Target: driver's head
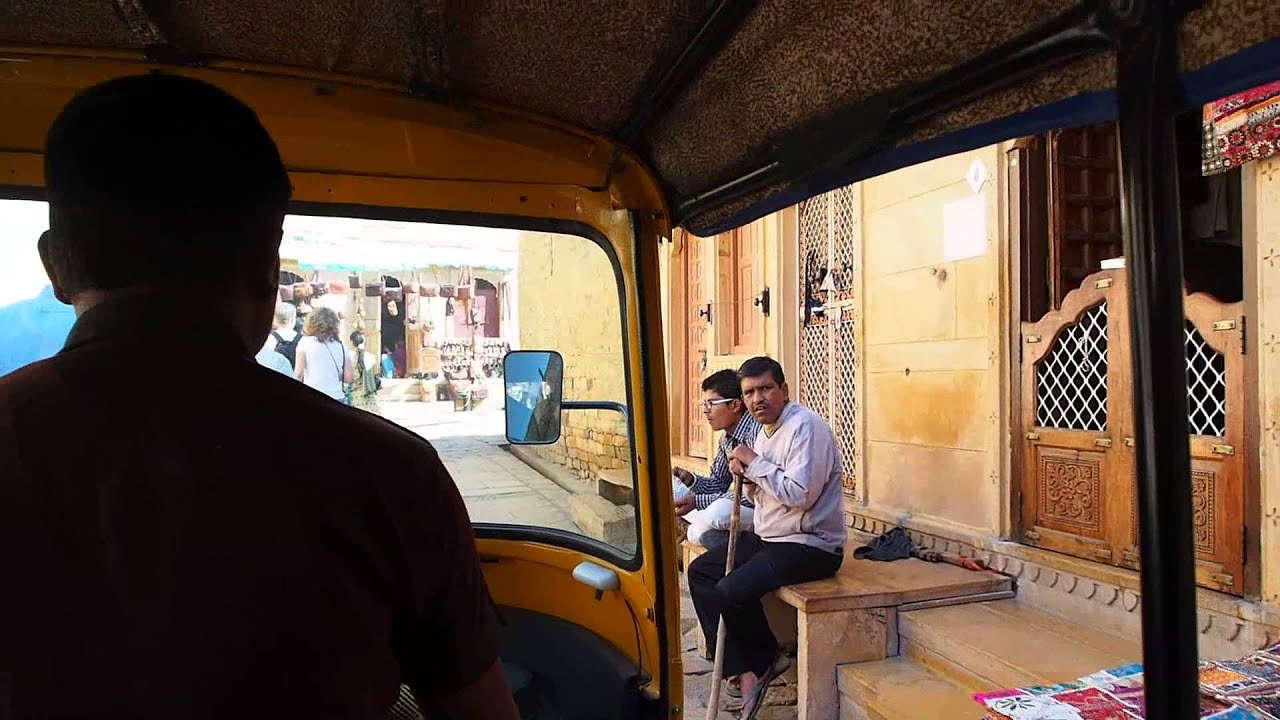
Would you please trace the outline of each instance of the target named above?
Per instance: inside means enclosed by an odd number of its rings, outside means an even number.
[[[194,290],[234,314],[250,311],[265,337],[275,303],[282,222],[291,193],[290,182],[275,144],[250,107],[212,85],[182,76],[154,73],[110,80],[79,93],[65,107],[47,134],[45,168],[51,231],[40,252],[58,297],[82,310],[116,293],[168,289]]]

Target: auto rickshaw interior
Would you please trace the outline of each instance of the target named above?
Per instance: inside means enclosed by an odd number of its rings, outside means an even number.
[[[695,0],[671,3],[433,3],[399,0],[370,3],[180,3],[161,0],[37,0],[0,5],[0,187],[9,214],[39,218],[43,133],[74,92],[110,77],[156,71],[187,74],[220,85],[254,107],[280,147],[294,185],[295,213],[286,229],[286,286],[308,305],[339,294],[351,312],[406,343],[438,331],[434,355],[373,346],[374,363],[389,349],[392,381],[448,374],[442,393],[470,412],[501,394],[508,409],[481,443],[530,453],[582,480],[606,470],[624,473],[625,500],[596,510],[619,522],[588,537],[577,525],[558,526],[568,510],[552,489],[524,515],[496,509],[503,487],[478,484],[469,498],[491,589],[507,620],[507,659],[535,677],[543,704],[566,718],[671,716],[682,707],[676,552],[672,517],[657,252],[676,225],[707,237],[839,186],[955,152],[1060,128],[1118,120],[1126,254],[1130,264],[1138,425],[1143,601],[1146,667],[1149,717],[1172,717],[1195,706],[1195,620],[1185,423],[1181,425],[1180,353],[1161,351],[1181,343],[1181,301],[1174,116],[1185,109],[1275,78],[1278,16],[1261,2],[1151,0],[952,3]],[[569,277],[555,263],[573,254],[598,264],[593,277]],[[367,241],[366,258],[334,256],[335,238]],[[608,437],[608,468],[572,456],[574,444],[602,452]],[[417,242],[449,261],[403,260]],[[613,375],[583,374],[586,361],[604,356]],[[512,365],[496,361],[510,348],[536,352]],[[471,447],[458,449],[458,468],[478,456]],[[409,294],[419,301],[397,321]]]

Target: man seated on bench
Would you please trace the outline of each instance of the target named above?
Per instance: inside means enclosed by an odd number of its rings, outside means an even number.
[[[711,430],[724,432],[707,476],[701,476],[678,466],[672,471],[692,492],[675,504],[676,512],[689,523],[688,540],[709,549],[727,543],[733,503],[731,487],[732,477],[729,468],[729,454],[736,444],[752,445],[762,426],[746,411],[737,372],[725,369],[708,376],[701,384],[703,395],[701,406]],[[744,496],[740,513],[740,528],[750,530],[752,526],[752,504]]]
[[[755,718],[769,684],[787,668],[787,660],[769,626],[760,598],[783,586],[832,577],[841,567],[846,534],[842,503],[841,476],[837,442],[828,424],[813,411],[789,401],[789,391],[781,365],[769,357],[756,357],[745,362],[738,372],[744,403],[763,429],[752,446],[738,445],[730,454],[730,471],[743,477],[744,487],[754,504],[754,532],[738,534],[733,572],[725,574],[727,545],[709,550],[689,564],[688,581],[692,598],[708,647],[715,647],[718,621],[723,615],[726,631],[723,665],[724,677],[737,677],[745,700],[742,718]]]

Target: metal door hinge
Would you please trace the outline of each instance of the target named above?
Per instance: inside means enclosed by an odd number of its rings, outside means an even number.
[[[1035,530],[1026,530],[1023,534],[1025,539],[1030,541],[1037,542],[1042,538],[1039,532]]]
[[[1094,445],[1101,448],[1110,448],[1114,445],[1110,438],[1096,438],[1093,442]]]
[[[1135,438],[1131,437],[1126,437],[1124,440],[1125,447],[1133,448],[1136,444],[1135,442]]]
[[[705,306],[697,311],[698,316],[705,318],[707,323],[712,323],[712,303],[708,302]]]
[[[1029,334],[1024,337],[1025,342],[1029,344],[1039,343],[1043,340],[1040,335],[1033,334]]]
[[[1221,320],[1219,321],[1215,321],[1212,325],[1213,330],[1219,332],[1232,330],[1236,328],[1237,324],[1235,320]]]
[[[1099,560],[1107,562],[1111,562],[1113,558],[1113,551],[1108,548],[1103,548],[1093,547],[1088,550],[1090,555]]]
[[[1232,445],[1220,444],[1215,444],[1211,446],[1211,452],[1216,455],[1232,456],[1235,454],[1235,450]]]
[[[1103,278],[1096,281],[1094,285],[1096,289],[1104,289],[1112,287],[1114,282],[1113,278]]]
[[[1234,576],[1230,574],[1220,573],[1210,575],[1210,577],[1214,582],[1224,586],[1234,586]]]
[[[1137,565],[1140,561],[1140,555],[1135,549],[1127,549],[1122,552],[1122,561]]]
[[[1036,432],[1027,432],[1025,438],[1029,441],[1036,441],[1040,440],[1040,434]]]

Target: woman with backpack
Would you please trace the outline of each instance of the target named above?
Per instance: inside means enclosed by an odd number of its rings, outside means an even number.
[[[295,327],[297,320],[297,309],[290,303],[282,301],[277,303],[274,318],[273,329],[266,339],[263,350],[280,354],[287,360],[291,374],[296,368],[296,350],[302,335]]]
[[[304,336],[298,344],[294,376],[305,384],[342,402],[348,402],[346,387],[354,379],[351,359],[339,338],[339,318],[330,308],[317,308],[307,316],[303,332]]]

